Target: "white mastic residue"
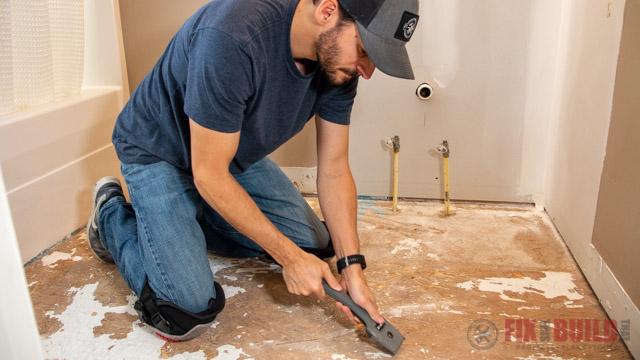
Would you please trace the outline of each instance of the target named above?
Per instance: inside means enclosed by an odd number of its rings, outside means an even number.
[[[438,254],[432,253],[427,253],[427,258],[434,260],[440,260],[440,258]]]
[[[95,299],[94,293],[99,283],[86,284],[80,288],[72,288],[67,291],[74,293],[71,304],[59,315],[49,311],[46,315],[56,319],[62,323],[62,328],[47,338],[42,338],[41,344],[46,358],[95,358],[126,359],[130,358],[143,359],[157,359],[162,355],[160,351],[165,342],[143,327],[138,326],[139,320],[135,321],[132,327],[132,331],[123,339],[111,339],[108,334],[93,336],[93,328],[100,325],[106,313],[126,313],[135,314],[132,304],[135,300],[134,296],[128,296],[129,304],[122,306],[105,306]],[[204,354],[194,353],[190,358],[205,358]]]
[[[82,260],[82,256],[74,256],[77,248],[73,248],[71,253],[67,253],[55,251],[52,253],[43,257],[41,260],[43,265],[51,268],[55,268],[59,264],[55,264],[59,261],[69,260],[76,261]]]
[[[506,294],[506,292],[521,294],[528,293],[532,293],[540,295],[550,299],[563,296],[570,300],[578,300],[584,297],[578,293],[571,273],[561,272],[544,271],[545,276],[541,279],[533,279],[528,277],[520,278],[488,278],[465,282],[455,285],[466,290],[477,289],[481,291],[498,293],[503,300],[525,302],[525,300],[511,297]]]
[[[579,305],[573,304],[573,301],[565,301],[564,304],[567,308],[583,308],[583,305]]]
[[[69,296],[73,296],[71,303],[61,314],[56,314],[50,311],[44,315],[57,319],[62,324],[62,328],[50,336],[41,338],[41,343],[46,358],[75,358],[144,359],[158,359],[161,355],[161,349],[165,341],[156,336],[146,327],[137,326],[141,323],[138,319],[133,323],[132,330],[122,339],[111,339],[108,334],[97,336],[92,335],[94,327],[99,326],[107,313],[126,313],[137,315],[133,307],[136,298],[133,294],[128,297],[128,304],[123,306],[106,306],[96,300],[94,295],[99,283],[91,283],[81,287],[68,289]],[[58,260],[69,260],[78,261],[82,257],[74,256],[75,248],[69,253],[55,252],[42,258],[43,266],[55,267]],[[241,355],[248,356],[241,348],[236,348],[231,345],[223,345],[218,348],[218,356],[214,359],[223,360],[234,360],[239,359]],[[210,265],[214,275],[219,271],[236,265],[241,262],[236,259],[229,259],[210,255]],[[206,359],[206,354],[202,351],[191,353],[184,353],[175,355],[170,359]],[[227,298],[245,292],[244,288],[223,285]],[[215,322],[212,326],[214,329],[219,322]]]
[[[212,272],[215,276],[219,271],[239,265],[242,261],[241,259],[237,259],[221,257],[220,256],[210,255],[209,257],[209,261]],[[228,299],[240,293],[246,292],[245,288],[223,284],[221,285],[225,293],[225,297]],[[228,275],[223,275],[222,277],[227,280],[235,281],[238,279],[236,276]]]
[[[381,352],[364,352],[364,354],[367,359],[371,359],[375,360],[376,359],[387,358],[391,358],[392,356],[388,354]]]
[[[428,312],[433,312],[437,310],[437,305],[432,303],[428,304],[413,304],[396,306],[386,312],[389,317],[400,317],[410,315],[419,315]]]
[[[414,256],[422,252],[421,246],[421,242],[419,240],[412,238],[407,238],[402,240],[392,249],[391,253],[395,255],[396,254],[400,253],[406,258]]]
[[[242,348],[237,348],[232,345],[224,345],[217,348],[219,354],[212,360],[235,360],[239,359],[241,355],[248,356],[244,352]]]
[[[530,355],[527,357],[515,357],[515,359],[524,360],[563,360],[563,358],[554,354],[550,355],[546,355],[541,353],[538,353]],[[576,359],[572,357],[571,359]]]
[[[231,268],[231,267],[239,265],[242,261],[240,259],[221,257],[222,256],[209,255],[208,260],[213,274],[216,275],[216,273],[227,268]]]
[[[97,337],[93,335],[93,328],[100,325],[106,313],[127,313],[137,315],[132,306],[136,296],[128,296],[128,305],[111,307],[104,305],[95,299],[94,293],[99,283],[92,283],[79,288],[72,288],[68,290],[74,294],[71,304],[59,316],[49,311],[46,315],[60,321],[63,325],[61,329],[47,338],[42,339],[42,347],[47,358],[79,358],[140,359],[158,359],[161,355],[161,349],[165,342],[150,332],[148,328],[138,326],[139,320],[133,322],[132,331],[123,339],[111,339],[107,333]],[[218,356],[214,359],[225,360],[236,360],[242,355],[246,355],[242,349],[229,345],[218,346]],[[198,352],[177,354],[169,359],[207,359],[203,350]]]
[[[334,360],[356,360],[351,358],[350,358],[343,354],[337,354],[335,353],[331,355],[331,359]]]
[[[247,291],[244,288],[240,287],[223,284],[221,285],[223,289],[225,294],[225,298],[228,299],[240,293],[243,293]]]
[[[442,303],[438,304],[432,303],[428,303],[426,304],[412,304],[402,305],[396,306],[384,312],[388,315],[388,316],[394,318],[412,315],[420,315],[426,313],[443,313],[464,314],[464,312],[452,309],[451,308],[451,304],[447,303]]]

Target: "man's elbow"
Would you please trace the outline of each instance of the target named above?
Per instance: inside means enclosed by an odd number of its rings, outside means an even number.
[[[225,171],[228,176],[228,170],[224,171],[218,171],[210,168],[193,166],[192,168],[193,178],[194,184],[199,193],[204,194],[204,193],[212,195],[216,192],[215,191],[221,187],[219,183],[225,179]]]

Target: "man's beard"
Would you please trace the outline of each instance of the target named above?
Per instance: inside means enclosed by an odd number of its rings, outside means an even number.
[[[348,69],[338,68],[338,60],[341,54],[341,51],[338,45],[338,37],[342,31],[343,27],[339,24],[331,29],[321,33],[316,41],[316,48],[318,61],[321,69],[331,85],[339,86],[347,82],[357,75],[357,73]],[[343,77],[338,77],[340,72],[344,72],[351,77],[345,78]]]

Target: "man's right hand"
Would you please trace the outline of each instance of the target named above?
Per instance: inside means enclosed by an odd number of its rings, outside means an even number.
[[[342,287],[331,271],[327,263],[319,259],[319,258],[300,249],[298,255],[283,265],[283,275],[288,291],[293,294],[308,296],[313,294],[319,298],[324,300],[325,293],[322,283],[323,278],[334,289],[338,291],[342,291]]]

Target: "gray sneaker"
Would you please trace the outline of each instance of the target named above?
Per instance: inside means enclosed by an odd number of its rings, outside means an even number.
[[[114,263],[112,255],[104,246],[100,236],[97,223],[99,219],[101,206],[113,197],[118,196],[124,197],[124,195],[120,181],[116,177],[108,176],[100,179],[95,185],[93,193],[93,206],[86,229],[87,237],[90,247],[96,256],[99,259],[107,263]]]

